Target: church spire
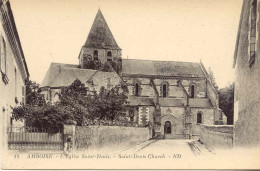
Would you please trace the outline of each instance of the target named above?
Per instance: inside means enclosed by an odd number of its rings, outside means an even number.
[[[116,49],[121,50],[119,46],[117,44],[114,38],[112,33],[109,28],[101,11],[100,8],[99,8],[92,26],[87,39],[84,45],[84,47],[89,48],[108,49]]]

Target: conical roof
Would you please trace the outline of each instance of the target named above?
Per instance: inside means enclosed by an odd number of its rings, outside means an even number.
[[[84,47],[91,48],[99,48],[104,49],[102,48],[109,49],[121,49],[117,44],[108,26],[102,13],[100,9],[99,9],[97,13],[94,21],[92,26],[85,44]]]

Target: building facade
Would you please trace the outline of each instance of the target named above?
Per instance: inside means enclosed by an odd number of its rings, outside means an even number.
[[[213,124],[221,119],[218,101],[218,95],[211,83],[208,75],[202,63],[163,61],[158,61],[131,59],[122,59],[122,50],[117,44],[107,24],[101,11],[99,9],[85,44],[83,45],[79,55],[79,65],[59,64],[51,64],[51,65],[41,85],[45,97],[52,97],[52,95],[46,95],[56,91],[60,91],[61,87],[69,85],[76,79],[80,79],[90,91],[98,91],[101,86],[109,87],[124,85],[128,87],[128,115],[132,121],[144,126],[152,125],[154,131],[154,135],[165,135],[170,138],[188,138],[192,136],[199,135],[199,130],[200,124]]]
[[[235,79],[234,102],[234,146],[254,147],[260,147],[260,81],[260,41],[259,37],[260,33],[260,21],[259,17],[260,5],[260,0],[244,0],[241,14],[234,57]]]
[[[24,123],[14,121],[11,116],[11,106],[13,107],[20,104],[26,102],[25,87],[25,80],[29,77],[29,73],[27,67],[23,52],[19,38],[9,1],[7,0],[0,0],[0,22],[1,20],[0,29],[0,53],[1,57],[0,64],[1,68],[0,93],[0,103],[1,125],[1,135],[3,135],[4,142],[6,141],[6,137],[7,127],[16,126],[20,126]]]

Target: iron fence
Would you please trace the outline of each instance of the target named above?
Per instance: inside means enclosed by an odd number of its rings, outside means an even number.
[[[8,149],[11,150],[63,150],[63,134],[60,132],[53,134],[48,133],[45,129],[41,128],[25,127],[9,127],[8,130]]]

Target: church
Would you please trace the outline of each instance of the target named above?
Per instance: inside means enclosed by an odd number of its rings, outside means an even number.
[[[99,91],[102,86],[109,89],[115,86],[123,87],[121,85],[128,87],[128,113],[129,119],[143,126],[150,124],[152,126],[154,135],[162,136],[166,138],[192,138],[199,135],[200,124],[208,124],[212,125],[222,120],[224,116],[219,108],[218,95],[215,89],[212,85],[207,72],[202,63],[166,61],[160,61],[133,59],[123,59],[121,55],[122,50],[117,43],[100,9],[99,8],[86,41],[82,47],[78,56],[79,64],[77,65],[58,63],[52,63],[49,68],[40,86],[47,101],[55,102],[59,98],[54,94],[60,91],[62,87],[70,85],[74,80],[78,79],[85,84],[86,88],[89,92]]]

